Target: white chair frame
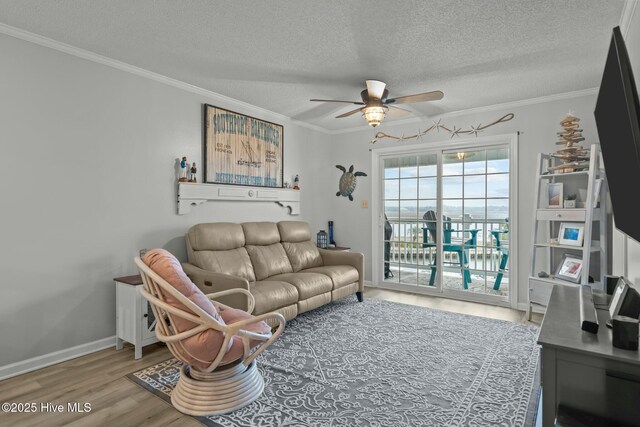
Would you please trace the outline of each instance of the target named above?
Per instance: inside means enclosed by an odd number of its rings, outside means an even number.
[[[274,312],[264,314],[228,325],[219,322],[168,283],[144,263],[140,258],[136,256],[135,263],[140,271],[144,286],[141,293],[150,303],[157,322],[155,330],[157,338],[166,344],[173,355],[179,360],[185,363],[181,370],[179,379],[171,395],[172,404],[180,411],[190,415],[201,416],[227,413],[250,404],[262,394],[264,383],[256,367],[255,358],[281,335],[286,323],[284,316]],[[181,344],[183,340],[210,329],[221,332],[224,337],[220,350],[213,361],[204,369],[189,366],[181,355],[186,354],[198,360]],[[239,363],[220,364],[234,335],[243,341],[243,355]],[[211,300],[223,296],[235,293],[244,293],[248,300],[248,312],[252,312],[255,305],[254,296],[245,289],[237,288],[205,295]],[[268,319],[276,320],[278,324],[274,333],[262,334],[246,330],[248,326]],[[172,326],[172,315],[195,323],[195,327],[177,334]],[[165,301],[165,295],[170,295],[186,307],[188,311],[171,306]],[[249,340],[263,341],[252,353]]]

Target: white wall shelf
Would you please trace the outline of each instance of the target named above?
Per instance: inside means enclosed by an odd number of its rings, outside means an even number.
[[[178,183],[178,196],[177,200],[178,212],[180,215],[189,213],[192,207],[196,206],[208,201],[232,201],[265,202],[277,203],[281,206],[289,209],[289,215],[299,215],[300,211],[300,190],[276,188],[211,184],[191,183]]]

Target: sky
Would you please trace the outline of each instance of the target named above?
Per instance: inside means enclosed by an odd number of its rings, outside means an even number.
[[[503,219],[508,216],[509,178],[509,168],[508,151],[504,149],[482,150],[464,154],[467,158],[460,160],[456,153],[443,155],[443,168],[442,185],[444,214],[453,218],[460,218],[465,213],[475,219],[485,219],[485,210],[488,219]],[[420,218],[428,210],[436,210],[437,177],[436,155],[426,155],[389,159],[385,159],[385,211],[389,217],[397,217],[399,211],[403,219]]]

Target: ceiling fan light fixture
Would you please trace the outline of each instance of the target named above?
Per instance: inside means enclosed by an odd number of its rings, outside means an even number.
[[[388,107],[384,106],[369,106],[371,107],[366,107],[362,110],[363,116],[370,126],[375,127],[381,123],[385,117],[387,110],[388,112]]]

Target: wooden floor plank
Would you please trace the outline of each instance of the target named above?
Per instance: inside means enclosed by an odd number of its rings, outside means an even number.
[[[192,417],[181,414],[168,403],[124,377],[128,374],[161,362],[172,356],[162,343],[144,347],[142,359],[134,360],[133,347],[127,344],[123,350],[107,349],[9,379],[0,382],[0,402],[35,402],[39,405],[48,402],[62,404],[66,407],[63,413],[0,413],[0,426],[50,427],[63,426],[178,426],[197,427],[202,425]],[[534,315],[532,323],[527,321],[523,312],[505,308],[437,297],[371,288],[366,288],[365,298],[379,299],[461,313],[506,320],[526,324],[541,324],[542,315]],[[68,402],[91,403],[92,410],[88,413],[72,413],[67,411]]]

